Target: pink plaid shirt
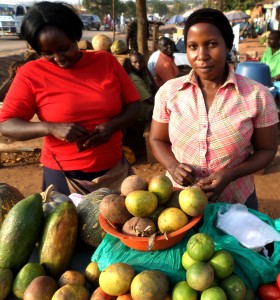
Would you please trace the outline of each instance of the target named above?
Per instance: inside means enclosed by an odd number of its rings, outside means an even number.
[[[222,168],[231,168],[244,162],[252,149],[250,141],[255,128],[267,127],[279,122],[276,107],[270,92],[265,86],[230,71],[229,75],[225,83],[218,90],[211,106],[207,114],[202,93],[198,85],[197,79],[193,71],[188,75],[168,81],[161,87],[156,95],[153,119],[162,123],[169,123],[169,134],[173,153],[178,161],[192,165],[196,172],[197,179],[203,178]],[[220,197],[219,201],[231,203],[244,203],[254,190],[253,174],[238,179],[227,186]],[[173,180],[174,186],[179,187]]]

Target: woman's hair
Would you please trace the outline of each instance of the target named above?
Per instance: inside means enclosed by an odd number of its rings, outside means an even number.
[[[279,21],[280,15],[280,4],[276,9],[275,20]]]
[[[280,30],[273,30],[269,32],[271,33],[269,34],[272,34],[276,36],[277,36],[277,37],[280,42]]]
[[[40,49],[38,41],[38,36],[41,30],[45,27],[49,25],[54,26],[62,30],[67,36],[70,39],[74,42],[76,41],[80,41],[82,34],[83,24],[79,16],[73,6],[67,3],[61,2],[54,2],[42,1],[34,4],[28,11],[23,20],[21,28],[21,35],[23,39],[25,39],[36,52],[40,52]]]
[[[188,17],[185,23],[184,34],[184,38],[186,43],[187,41],[187,35],[190,28],[192,26],[199,23],[208,23],[213,25],[217,27],[221,33],[224,39],[226,45],[229,50],[231,50],[233,45],[234,36],[232,28],[229,21],[225,15],[220,11],[215,9],[209,8],[203,8],[195,11]]]

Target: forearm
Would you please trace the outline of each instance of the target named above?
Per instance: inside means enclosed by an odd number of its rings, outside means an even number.
[[[157,160],[159,162],[169,171],[175,168],[178,164],[178,162],[173,153],[171,149],[171,145],[170,143],[157,140],[153,139],[150,139],[149,141],[154,156]]]
[[[272,78],[273,81],[280,81],[280,74],[277,75]]]
[[[5,136],[16,140],[23,141],[32,139],[42,137],[49,134],[48,129],[49,131],[47,122],[32,122],[21,119],[15,118],[13,118],[8,120],[1,123],[0,124],[0,130],[1,134]]]
[[[271,163],[275,156],[276,152],[276,150],[267,149],[263,149],[261,150],[255,151],[253,155],[252,155],[246,160],[241,164],[232,169],[231,168],[232,181],[233,181],[241,177],[248,175],[253,174],[258,171],[263,169],[268,165]]]
[[[110,121],[110,126],[114,132],[121,130],[129,126],[135,122],[140,112],[141,107],[139,101],[136,101],[124,107],[122,113]]]

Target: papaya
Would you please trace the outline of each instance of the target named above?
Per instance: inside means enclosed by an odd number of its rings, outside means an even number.
[[[0,268],[4,268],[9,269],[14,272],[18,272],[27,262],[33,251],[36,243],[39,239],[44,221],[42,205],[42,198],[39,193],[35,193],[15,204],[8,213],[2,224],[0,231]]]
[[[23,267],[18,273],[15,278],[13,284],[13,288],[12,286],[13,293],[17,298],[22,299],[25,291],[34,278],[38,278],[37,277],[45,275],[45,271],[44,269],[39,263],[35,262],[30,262],[23,266]]]
[[[7,298],[7,297],[10,293],[12,289],[13,281],[13,274],[11,270],[7,269],[0,269],[0,300],[3,300]]]
[[[70,267],[74,253],[76,242],[78,227],[78,216],[76,208],[72,202],[65,202],[60,204],[47,216],[39,246],[39,258],[40,262],[45,269],[47,274],[48,275],[57,279]]]

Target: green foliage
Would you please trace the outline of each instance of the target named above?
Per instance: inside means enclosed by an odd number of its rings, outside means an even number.
[[[165,15],[169,13],[169,10],[166,4],[158,1],[153,1],[151,4],[151,6],[153,13],[158,13],[160,17],[161,16]]]
[[[228,1],[229,0],[225,1],[224,10],[226,11],[235,10],[239,10],[246,11],[244,10],[250,9],[255,6],[256,2],[257,1],[251,0],[234,0]]]
[[[240,10],[245,11],[248,9],[252,9],[256,4],[260,2],[259,0],[220,0],[216,1],[210,0],[204,0],[203,5],[205,7],[210,7],[219,9],[223,11]]]
[[[174,0],[173,5],[172,14],[175,15],[179,14],[179,15],[184,13],[187,8],[188,8],[185,3],[177,0]]]
[[[94,14],[100,15],[99,16],[102,20],[104,16],[106,14],[111,14],[112,17],[113,15],[113,1],[111,0],[83,0],[83,5],[86,9]],[[136,15],[136,7],[135,2],[131,1],[126,2],[122,2],[119,0],[114,0],[115,10],[115,17],[117,18],[121,15],[122,11],[128,17],[135,17]]]
[[[125,2],[125,9],[124,13],[125,12],[127,17],[136,17],[136,7],[135,2],[131,1],[127,1],[129,2]]]

